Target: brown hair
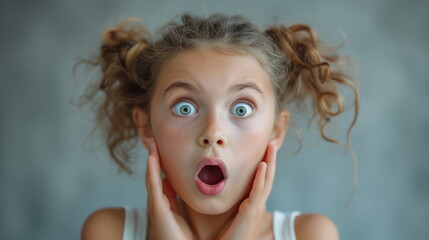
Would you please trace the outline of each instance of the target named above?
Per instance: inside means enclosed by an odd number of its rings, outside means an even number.
[[[347,145],[350,149],[350,132],[357,118],[359,106],[358,101],[359,94],[356,86],[349,76],[339,70],[337,64],[341,58],[334,55],[327,55],[322,52],[317,37],[310,26],[299,24],[288,27],[278,24],[263,31],[240,15],[228,16],[219,13],[203,18],[185,12],[181,17],[181,22],[170,21],[160,31],[157,39],[152,39],[148,32],[142,25],[135,23],[134,19],[126,19],[116,27],[105,32],[99,56],[95,59],[82,61],[91,65],[101,67],[101,77],[98,84],[89,87],[82,103],[93,102],[97,109],[97,126],[101,126],[106,136],[106,142],[111,156],[120,168],[130,173],[130,151],[135,145],[138,134],[131,115],[133,107],[140,106],[147,111],[158,74],[163,63],[167,61],[182,51],[203,47],[210,47],[219,51],[253,55],[269,74],[276,96],[276,109],[289,107],[293,104],[300,104],[308,100],[312,103],[313,115],[312,119],[316,120],[322,138],[329,142],[341,144],[341,142],[327,135],[326,130],[332,119],[346,110],[339,89],[341,85],[349,87],[354,93],[353,105],[355,113],[347,133]],[[99,101],[93,101],[100,92],[101,96]]]

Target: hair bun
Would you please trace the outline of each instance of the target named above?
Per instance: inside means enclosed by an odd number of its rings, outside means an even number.
[[[113,78],[109,77],[103,78],[100,84],[100,88],[104,90],[117,81],[132,81],[136,79],[135,72],[135,61],[142,51],[148,44],[148,31],[141,25],[135,23],[140,20],[137,18],[129,18],[122,21],[117,27],[108,30],[102,35],[103,43],[101,47],[101,53],[100,57],[102,70],[105,76],[117,76]],[[128,25],[133,22],[133,25]]]

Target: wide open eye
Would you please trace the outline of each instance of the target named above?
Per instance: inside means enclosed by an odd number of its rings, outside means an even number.
[[[191,103],[184,101],[182,102],[180,102],[174,105],[173,110],[177,115],[182,116],[188,116],[193,115],[197,113],[197,110],[195,106]]]
[[[252,114],[253,112],[253,108],[250,104],[241,102],[234,105],[231,110],[231,114],[235,115],[236,116],[241,117],[243,118],[248,116]]]

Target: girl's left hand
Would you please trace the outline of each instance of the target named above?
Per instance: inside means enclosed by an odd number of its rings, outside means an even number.
[[[260,226],[264,225],[263,222],[263,217],[266,211],[266,202],[271,191],[275,173],[276,159],[276,147],[270,143],[267,147],[266,153],[263,161],[258,164],[256,173],[252,188],[249,197],[242,202],[239,208],[237,215],[231,221],[222,231],[218,237],[218,239],[226,240],[233,239],[259,239]]]

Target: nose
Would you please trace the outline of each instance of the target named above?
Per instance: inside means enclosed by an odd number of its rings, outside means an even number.
[[[226,138],[222,131],[223,127],[222,125],[222,121],[218,119],[212,114],[205,119],[204,126],[203,130],[198,140],[200,145],[204,147],[209,147],[213,146],[224,147],[228,143]]]

